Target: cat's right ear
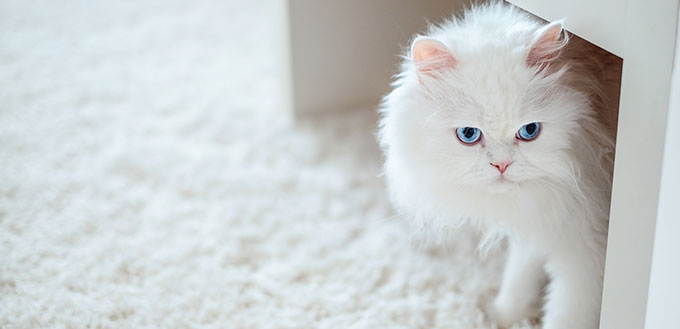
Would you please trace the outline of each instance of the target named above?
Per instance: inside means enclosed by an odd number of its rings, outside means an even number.
[[[411,53],[412,59],[416,67],[420,84],[423,84],[423,77],[434,77],[446,70],[454,68],[457,64],[457,61],[449,48],[441,42],[430,38],[420,37],[413,42],[411,49]]]

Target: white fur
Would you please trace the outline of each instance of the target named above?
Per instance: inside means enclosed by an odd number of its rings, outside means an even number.
[[[511,246],[502,286],[493,308],[494,318],[504,327],[525,318],[535,316],[545,270],[551,278],[545,303],[543,322],[545,329],[594,329],[598,324],[607,228],[613,148],[613,132],[597,120],[598,91],[586,72],[579,69],[588,67],[570,58],[565,35],[552,51],[564,51],[544,71],[527,65],[527,56],[544,24],[515,9],[502,4],[494,4],[470,9],[463,20],[453,20],[432,29],[425,37],[440,41],[450,49],[457,63],[436,76],[419,76],[409,53],[392,91],[383,101],[380,139],[386,155],[385,170],[394,204],[401,212],[412,215],[414,223],[442,236],[446,230],[468,220],[482,224],[491,238],[508,237]],[[473,146],[463,145],[455,136],[455,127],[476,126],[483,131],[483,142]],[[533,122],[542,122],[540,137],[530,142],[517,141],[515,135],[521,126]],[[512,161],[501,182],[499,171],[489,164],[495,161]]]

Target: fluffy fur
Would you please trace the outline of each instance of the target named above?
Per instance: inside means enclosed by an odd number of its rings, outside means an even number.
[[[462,19],[453,19],[417,38],[408,54],[392,91],[383,101],[379,137],[386,156],[384,168],[393,201],[398,210],[409,215],[418,226],[442,237],[448,229],[470,220],[482,225],[491,241],[507,237],[510,249],[501,289],[490,310],[491,315],[502,327],[539,315],[541,290],[548,274],[550,278],[542,322],[546,329],[596,328],[598,324],[604,263],[614,144],[613,124],[606,123],[616,105],[602,90],[602,73],[610,67],[603,52],[589,48],[579,38],[569,38],[558,23],[549,26],[514,8],[501,4],[492,4],[469,9]],[[481,142],[472,146],[462,144],[454,134],[457,127],[477,127],[483,134]],[[521,126],[533,122],[542,122],[540,137],[530,142],[519,141],[515,136]],[[498,161],[513,161],[503,175],[489,163]]]

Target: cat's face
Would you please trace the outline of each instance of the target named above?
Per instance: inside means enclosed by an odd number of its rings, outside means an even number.
[[[447,89],[446,94],[455,93],[459,97],[442,99],[437,96],[442,94],[442,90],[425,92],[423,96],[426,108],[420,108],[422,118],[408,120],[420,126],[423,142],[420,148],[412,149],[425,159],[430,158],[437,168],[444,169],[441,174],[455,180],[457,184],[467,185],[498,193],[515,191],[523,184],[530,182],[542,182],[569,179],[572,175],[571,160],[568,152],[573,134],[579,132],[578,122],[584,100],[576,95],[531,77],[532,72],[514,72],[514,77],[498,77],[496,72],[486,72],[480,67],[469,75],[462,68],[457,77],[449,77],[448,83],[438,87]],[[458,79],[467,80],[463,84]]]
[[[402,91],[411,98],[401,112],[390,114],[392,127],[387,127],[388,138],[401,139],[399,149],[393,149],[393,154],[410,158],[411,164],[390,164],[404,169],[424,172],[421,177],[441,187],[456,186],[494,193],[515,193],[523,186],[536,182],[547,184],[574,179],[575,168],[568,152],[573,135],[580,132],[578,122],[582,118],[586,100],[580,95],[560,84],[560,72],[543,73],[540,66],[553,59],[546,53],[562,34],[561,25],[545,28],[537,38],[538,42],[530,51],[504,54],[478,52],[473,56],[455,55],[443,44],[431,39],[416,40],[413,49],[413,59],[418,72],[419,83]]]

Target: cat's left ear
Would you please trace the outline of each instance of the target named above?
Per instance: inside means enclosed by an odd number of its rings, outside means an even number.
[[[411,50],[412,59],[416,67],[420,84],[423,84],[423,76],[435,77],[444,71],[449,69],[453,69],[457,64],[457,61],[450,49],[440,41],[434,39],[423,37],[418,37],[413,43]]]
[[[530,50],[527,57],[527,65],[531,67],[538,67],[543,68],[548,64],[557,58],[561,49],[567,44],[568,38],[563,29],[563,25],[562,21],[556,21],[543,27],[537,31],[530,45]]]

